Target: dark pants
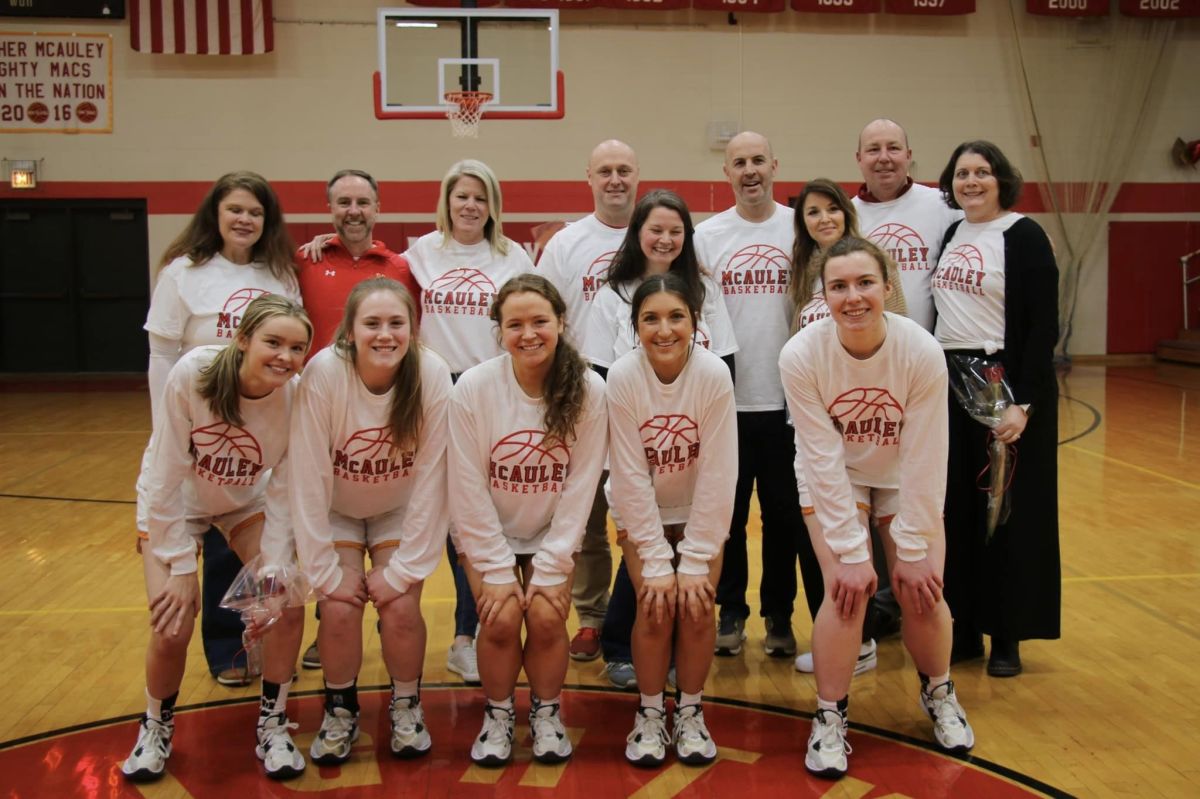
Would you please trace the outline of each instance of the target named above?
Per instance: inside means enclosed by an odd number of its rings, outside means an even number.
[[[625,561],[623,557],[619,564],[609,600],[600,636],[600,640],[603,659],[607,662],[632,662],[631,637],[637,611],[636,595],[628,573]]]
[[[746,527],[749,518],[751,494],[756,485],[762,520],[762,575],[760,583],[760,612],[762,616],[790,620],[797,591],[795,564],[798,558],[810,616],[815,617],[823,595],[823,583],[819,566],[801,514],[794,470],[794,429],[787,424],[785,411],[737,412],[739,467],[730,535],[724,550],[724,561],[715,597],[722,614],[745,619],[751,614],[745,598],[748,582]]]
[[[479,621],[475,603],[465,571],[459,562],[458,554],[451,539],[448,536],[446,548],[454,579],[456,594],[455,619],[455,635],[475,637]]]
[[[228,546],[223,535],[213,527],[204,534],[203,545],[202,566],[203,572],[202,593],[201,632],[204,651],[209,670],[215,676],[226,669],[245,667],[245,654],[242,650],[242,634],[244,627],[239,613],[219,607],[219,603],[243,566],[237,555]]]

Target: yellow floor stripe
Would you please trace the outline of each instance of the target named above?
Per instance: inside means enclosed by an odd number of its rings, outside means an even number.
[[[1065,445],[1064,448],[1069,450],[1114,463],[1145,474],[1151,475],[1170,482],[1194,489],[1200,489],[1200,484],[1170,476],[1154,470],[1121,460],[1105,454],[1096,452],[1073,445]]]
[[[1150,581],[1179,579],[1186,580],[1200,578],[1200,573],[1181,573],[1177,574],[1154,574],[1132,575],[1086,576],[1062,577],[1062,583],[1115,582],[1138,581]]]

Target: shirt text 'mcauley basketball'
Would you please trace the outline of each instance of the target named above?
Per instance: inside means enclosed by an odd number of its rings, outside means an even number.
[[[544,423],[545,405],[542,399],[527,396],[514,377],[512,356],[506,353],[466,371],[453,389],[450,411],[449,496],[461,550],[489,583],[512,583],[517,555],[532,555],[534,585],[558,585],[573,568],[573,556],[580,544],[606,455],[607,431],[604,381],[594,371],[586,371],[587,397],[572,440],[565,442],[547,436]]]

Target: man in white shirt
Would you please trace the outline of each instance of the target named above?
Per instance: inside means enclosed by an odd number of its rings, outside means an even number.
[[[733,519],[716,598],[720,608],[715,653],[728,656],[740,653],[750,610],[745,598],[748,581],[746,534],[751,494],[756,484],[762,520],[762,575],[759,600],[767,631],[764,643],[767,654],[784,658],[795,654],[796,642],[790,625],[797,590],[795,564],[798,552],[810,611],[814,617],[824,592],[820,569],[806,531],[793,478],[794,436],[788,424],[778,365],[779,353],[790,334],[790,307],[787,291],[794,234],[792,210],[774,200],[772,190],[777,164],[768,139],[749,130],[734,137],[726,148],[723,170],[735,193],[735,206],[700,223],[696,228],[696,251],[703,268],[710,272],[720,287],[740,348],[735,357],[739,466]]]
[[[937,263],[943,237],[949,226],[962,217],[962,212],[948,208],[939,190],[915,183],[908,173],[913,158],[906,133],[900,125],[890,119],[876,119],[866,125],[860,134],[856,157],[864,182],[852,200],[859,217],[859,226],[864,236],[885,250],[897,264],[909,316],[932,333],[935,315],[930,287],[933,270]]]
[[[589,157],[586,173],[594,201],[594,213],[565,227],[549,241],[538,263],[538,271],[554,284],[566,302],[568,333],[581,346],[593,300],[605,283],[612,260],[624,239],[636,202],[639,172],[636,153],[627,143],[607,139],[596,146]],[[627,576],[620,570],[613,591],[614,612],[609,614],[612,561],[607,531],[608,507],[603,488],[608,472],[601,479],[578,558],[572,594],[581,627],[570,643],[570,656],[577,661],[591,661],[601,654],[601,627],[612,628],[612,635],[605,634],[603,643],[608,675],[617,687],[632,687],[633,671],[628,640],[637,606]],[[606,614],[613,616],[610,625],[605,625]]]
[[[916,183],[908,173],[913,158],[906,131],[893,120],[881,118],[869,122],[861,131],[855,156],[864,182],[852,200],[859,217],[859,227],[863,234],[891,256],[898,268],[909,317],[932,333],[936,316],[931,293],[931,282],[946,231],[963,213],[949,208],[939,190]],[[885,567],[879,573],[885,575],[872,602],[864,628],[864,639],[884,637],[896,631],[900,611],[887,580]],[[882,561],[882,547],[877,546],[877,567]],[[869,647],[864,643],[864,655]]]

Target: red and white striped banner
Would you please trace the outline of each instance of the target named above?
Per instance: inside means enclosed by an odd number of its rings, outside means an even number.
[[[274,50],[272,0],[129,0],[132,50],[145,53],[231,55],[244,55],[270,52]]]

